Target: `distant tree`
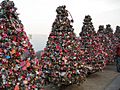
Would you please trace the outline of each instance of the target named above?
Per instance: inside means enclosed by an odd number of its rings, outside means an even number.
[[[32,34],[28,34],[30,40],[31,38],[32,40]]]

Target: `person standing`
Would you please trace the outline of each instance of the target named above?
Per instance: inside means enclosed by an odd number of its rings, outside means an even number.
[[[115,58],[117,71],[120,72],[120,40],[118,46],[117,44],[116,53],[116,57]]]

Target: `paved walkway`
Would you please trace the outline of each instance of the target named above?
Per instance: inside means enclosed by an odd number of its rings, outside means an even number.
[[[105,89],[106,90],[120,90],[120,74],[108,85]]]
[[[116,66],[114,65],[107,65],[107,66],[104,70],[103,72],[98,72],[89,76],[85,82],[79,87],[80,86],[71,86],[64,90],[120,90],[118,89],[112,89],[114,88],[110,89],[112,87],[108,86],[111,84],[112,86],[112,81],[113,83],[114,79],[119,78],[120,80],[120,77],[117,77],[120,75],[116,70]],[[120,84],[119,82],[117,83]],[[118,82],[119,81],[120,81],[119,79]]]

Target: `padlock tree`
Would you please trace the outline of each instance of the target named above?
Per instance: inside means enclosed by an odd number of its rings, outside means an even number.
[[[41,62],[43,62],[43,70],[45,77],[45,81],[49,83],[50,83],[59,87],[68,85],[73,84],[80,84],[85,78],[85,69],[83,65],[82,64],[82,60],[80,58],[81,54],[82,56],[82,51],[80,49],[79,43],[74,32],[74,30],[72,24],[73,20],[71,20],[67,17],[70,15],[68,10],[66,10],[66,6],[58,6],[56,10],[57,13],[55,21],[53,23],[51,32],[48,38],[48,39],[45,49],[44,47],[44,52],[41,57]]]
[[[86,15],[83,23],[82,31],[79,33],[81,40],[80,42],[82,43],[82,48],[84,52],[84,54],[82,58],[82,59],[87,65],[91,67],[91,68],[88,67],[89,72],[92,73],[97,71],[98,70],[102,70],[100,69],[104,66],[101,67],[102,57],[101,52],[102,52],[101,43],[99,42],[99,38],[98,38],[96,33],[94,29],[94,27],[91,21],[92,19],[90,15]],[[100,62],[101,64],[99,64]]]
[[[19,88],[20,90],[31,89],[31,90],[37,88],[41,85],[41,82],[39,82],[43,80],[38,80],[37,78],[41,79],[40,76],[40,66],[38,72],[37,66],[39,65],[38,60],[35,55],[35,52],[33,48],[32,47],[31,43],[30,43],[26,33],[24,30],[23,24],[22,24],[20,19],[19,21],[18,13],[16,12],[17,8],[15,6],[13,1],[5,0],[1,2],[0,6],[0,88],[6,90],[19,90],[15,88]]]
[[[115,43],[113,31],[110,24],[107,24],[105,29],[105,33],[104,31],[106,38],[106,48],[105,52],[107,52],[108,56],[106,59],[108,62],[109,63],[113,63],[114,61],[114,53],[115,55],[114,50],[114,45]]]
[[[120,26],[116,26],[116,31],[115,29],[114,35],[116,39],[115,43],[116,42],[117,44],[120,40]]]
[[[114,50],[115,55],[116,55],[116,49],[119,44],[120,40],[120,26],[116,26],[116,29],[114,33],[114,42],[115,40],[114,47],[115,47]],[[114,56],[114,57],[115,57],[116,56]]]
[[[101,56],[102,60],[104,60],[106,66],[107,61],[106,59],[108,56],[107,51],[106,53],[107,45],[106,43],[107,41],[105,34],[105,30],[104,25],[100,25],[98,31],[97,32],[97,36],[99,39],[100,44],[101,42],[102,52],[102,58]]]

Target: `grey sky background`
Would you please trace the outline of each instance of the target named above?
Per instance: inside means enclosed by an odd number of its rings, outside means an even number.
[[[73,26],[75,30],[75,33],[78,35],[81,30],[82,25],[85,15],[91,15],[93,24],[95,28],[95,30],[98,30],[98,26],[101,25],[111,24],[113,29],[115,29],[116,25],[120,25],[120,0],[13,0],[15,4],[15,5],[18,9],[17,12],[21,14],[19,16],[22,21],[23,25],[24,23],[25,31],[29,34],[42,34],[49,35],[50,32],[52,27],[51,27],[54,20],[55,20],[56,16],[56,11],[55,13],[56,8],[60,5],[65,5],[67,6],[67,10],[69,10],[73,17],[74,21]]]
[[[71,13],[74,20],[73,26],[75,30],[74,31],[76,34],[78,36],[81,30],[84,17],[89,14],[92,18],[92,21],[96,31],[98,30],[98,26],[101,25],[111,24],[112,27],[115,31],[115,28],[118,24],[120,27],[120,0],[13,0],[15,4],[15,5],[18,9],[17,12],[21,14],[19,15],[20,19],[24,25],[24,29],[27,33],[28,34],[32,34],[32,39],[30,40],[34,47],[36,51],[41,50],[45,47],[47,39],[51,30],[52,23],[53,23],[56,17],[56,8],[60,5],[66,5],[67,9]],[[0,0],[0,2],[2,1],[4,0]]]

